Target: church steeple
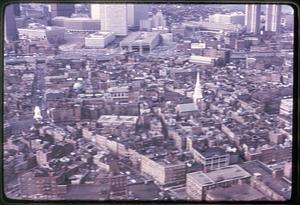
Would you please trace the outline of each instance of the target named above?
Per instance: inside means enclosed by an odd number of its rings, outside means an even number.
[[[197,73],[197,77],[194,91],[193,96],[193,102],[196,103],[203,99],[202,92],[200,82],[200,75],[198,71]]]

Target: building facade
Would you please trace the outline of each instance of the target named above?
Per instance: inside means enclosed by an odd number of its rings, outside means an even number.
[[[229,187],[235,184],[239,184],[248,183],[249,185],[250,181],[251,175],[239,166],[237,165],[231,165],[231,166],[220,169],[206,173],[200,172],[195,172],[187,174],[186,189],[186,191],[188,195],[191,199],[200,200],[205,200],[206,198],[206,194],[207,190],[216,189],[214,188],[223,187]]]
[[[141,52],[144,51],[150,51],[157,46],[160,42],[160,36],[158,32],[134,32],[132,33],[120,42],[120,47],[124,50],[128,50],[130,51],[137,50]]]
[[[260,20],[261,6],[258,4],[247,4],[245,9],[246,13],[245,22],[246,27],[246,31],[249,33],[257,33],[259,31],[260,25]]]
[[[277,32],[280,30],[281,11],[281,5],[269,4],[267,4],[266,7],[266,14],[265,27],[266,31]]]
[[[58,176],[53,176],[51,173],[47,174],[41,174],[30,172],[27,173],[22,175],[18,178],[19,185],[20,183],[20,190],[23,197],[29,199],[63,199],[64,194],[67,192],[66,187],[68,186],[64,185],[59,185],[58,182]]]
[[[39,40],[45,39],[51,44],[59,43],[63,42],[65,34],[65,29],[60,27],[46,27],[42,25],[38,24],[31,24],[26,28],[19,28],[18,31],[20,35],[23,35],[30,39],[41,39]]]
[[[128,29],[127,24],[128,26],[127,19],[127,8],[125,4],[120,4],[116,5],[112,4],[102,4],[99,9],[100,15],[101,27],[101,31],[108,31],[113,32],[117,35],[119,35],[123,36],[128,34]]]
[[[92,19],[84,17],[71,18],[67,17],[57,16],[59,17],[54,17],[52,20],[52,25],[63,27],[65,27],[66,30],[71,31],[99,31],[100,29],[100,21],[95,19]]]
[[[14,13],[14,5],[10,4],[12,5],[8,5],[5,10],[5,18],[4,25],[5,41],[13,41],[18,40],[18,31],[16,25],[16,19]]]
[[[121,174],[115,175],[112,174],[108,175],[98,175],[95,181],[95,184],[100,186],[101,187],[100,194],[106,194],[108,199],[123,199],[127,197],[127,176],[125,175],[119,175]]]
[[[181,184],[185,182],[186,172],[186,167],[184,163],[179,162],[175,164],[166,164],[163,162],[157,161],[148,157],[149,156],[140,155],[141,157],[141,164],[140,169],[141,167],[141,172],[149,176],[150,176],[160,184],[162,185],[175,184]]]
[[[110,43],[115,40],[115,35],[113,33],[109,32],[99,32],[91,34],[85,38],[85,47],[92,48],[104,48]]]
[[[73,4],[65,4],[60,3],[56,4],[51,4],[51,16],[52,18],[58,16],[72,17],[71,16],[74,12],[75,14],[75,5]]]
[[[129,27],[139,27],[140,21],[141,20],[147,19],[148,15],[149,7],[147,4],[127,4],[127,22]]]

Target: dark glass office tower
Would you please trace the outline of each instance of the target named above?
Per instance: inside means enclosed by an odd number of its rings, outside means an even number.
[[[4,34],[5,35],[4,37],[5,41],[13,41],[18,40],[18,31],[16,25],[16,21],[14,11],[14,4],[9,4],[11,5],[6,6],[5,11],[5,20],[4,25],[5,23]]]
[[[75,12],[75,8],[74,4],[65,4],[60,3],[56,4],[51,4],[51,17],[54,18],[52,17],[60,16],[71,17],[71,15]]]
[[[15,16],[20,16],[21,15],[20,4],[16,3],[17,4],[13,4],[14,12]]]

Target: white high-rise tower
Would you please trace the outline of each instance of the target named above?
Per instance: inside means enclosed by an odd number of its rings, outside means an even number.
[[[203,99],[201,86],[200,81],[200,75],[198,71],[197,73],[197,77],[194,91],[193,96],[193,102],[196,103],[197,103]]]
[[[91,18],[94,19],[99,19],[101,23],[101,31],[108,31],[113,32],[117,35],[127,35],[128,31],[127,14],[127,9],[126,4],[91,4]]]
[[[270,31],[275,32],[279,31],[280,26],[281,12],[281,5],[269,4],[267,5],[266,6],[266,20],[265,25],[266,31]]]
[[[91,18],[93,19],[97,19],[100,20],[100,10],[101,4],[91,4],[91,12],[90,10],[91,14]]]
[[[259,31],[260,23],[260,19],[261,5],[257,4],[246,4],[245,11],[246,15],[245,16],[245,21],[246,29],[247,33],[256,33]]]
[[[119,35],[127,35],[127,26],[132,27],[139,27],[140,20],[144,20],[148,18],[149,5],[145,4],[91,4],[91,18],[94,19],[100,20],[101,24],[101,30],[106,31],[112,31]]]
[[[101,26],[101,30],[106,31],[111,31],[115,33],[117,35],[127,35],[128,31],[127,24],[127,12],[126,5],[124,4],[102,4],[100,7],[100,16]]]

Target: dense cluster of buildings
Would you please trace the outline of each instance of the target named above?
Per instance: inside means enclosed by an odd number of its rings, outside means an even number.
[[[19,199],[76,200],[166,200],[175,199],[216,201],[287,200],[291,197],[292,173],[293,54],[293,31],[288,13],[282,13],[280,5],[266,5],[265,30],[261,28],[260,5],[245,5],[245,12],[237,9],[226,10],[222,8],[192,7],[185,5],[124,5],[95,4],[65,5],[21,4],[20,18],[24,19],[23,26],[6,23],[6,37],[13,30],[18,30],[18,37],[6,39],[4,62],[4,169],[5,191],[7,197]],[[7,7],[6,22],[16,19],[11,7]],[[50,7],[51,11],[42,15]]]

